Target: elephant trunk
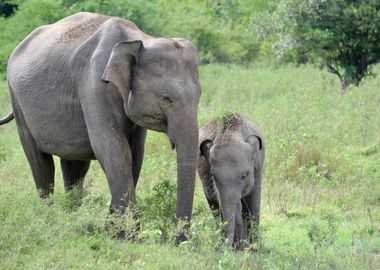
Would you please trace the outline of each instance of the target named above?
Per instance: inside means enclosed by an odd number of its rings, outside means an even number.
[[[244,230],[243,226],[242,217],[242,207],[240,199],[240,196],[236,196],[229,191],[225,192],[221,192],[220,197],[222,209],[222,213],[223,221],[226,222],[225,229],[224,227],[225,238],[228,244],[232,245],[240,241]]]
[[[182,220],[189,222],[191,219],[194,193],[196,170],[196,166],[198,154],[198,136],[197,113],[193,111],[192,112],[188,112],[181,117],[180,115],[173,116],[174,120],[168,119],[168,135],[170,139],[175,145],[177,156],[177,195],[176,218]],[[185,240],[184,235],[181,235],[179,240],[180,241]]]

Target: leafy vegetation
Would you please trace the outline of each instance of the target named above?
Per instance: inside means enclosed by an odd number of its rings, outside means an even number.
[[[378,45],[380,41],[380,3],[376,0],[351,1],[347,0],[329,1],[323,0],[274,0],[270,1],[260,0],[241,0],[237,1],[221,0],[194,1],[154,0],[150,1],[136,0],[65,0],[61,1],[43,0],[15,0],[11,1],[1,1],[0,9],[8,15],[17,7],[17,12],[9,18],[0,17],[0,73],[5,71],[7,59],[14,48],[27,34],[40,25],[52,23],[64,17],[80,11],[96,12],[128,19],[133,21],[145,32],[158,36],[184,37],[192,41],[200,48],[201,63],[233,63],[248,64],[258,60],[281,63],[290,61],[303,64],[310,61],[328,70],[340,78],[343,90],[350,84],[358,85],[363,78],[371,73],[371,67],[380,61],[380,50]],[[274,59],[274,55],[280,56]]]
[[[370,73],[370,67],[380,61],[380,49],[378,45],[380,41],[380,2],[376,0],[363,0],[359,1],[345,0],[283,0],[273,12],[265,12],[252,21],[258,23],[254,26],[258,34],[270,35],[280,53],[295,57],[298,62],[304,62],[310,60],[315,62],[340,78],[343,90],[350,84],[358,85],[363,78]]]
[[[7,17],[13,14],[17,8],[17,5],[10,3],[7,2],[3,0],[0,0],[0,16],[2,16]]]

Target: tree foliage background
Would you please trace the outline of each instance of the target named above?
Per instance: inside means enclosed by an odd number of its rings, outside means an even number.
[[[181,1],[169,0],[153,0],[149,1],[137,0],[65,0],[61,1],[45,0],[20,0],[6,1],[1,2],[13,3],[18,5],[18,10],[13,16],[6,18],[0,16],[0,71],[5,72],[7,59],[14,48],[27,34],[40,25],[54,22],[64,17],[80,11],[96,12],[128,19],[135,22],[138,27],[149,34],[157,36],[182,37],[190,39],[200,48],[202,63],[219,62],[228,62],[247,63],[253,61],[259,52],[260,46],[253,31],[249,31],[250,17],[275,4],[271,1],[261,0],[243,0],[239,1],[223,0],[219,1],[213,0],[185,0]]]
[[[0,39],[0,73],[4,73],[9,55],[15,47],[27,34],[40,25],[52,23],[62,18],[80,11],[96,12],[128,19],[134,21],[143,31],[156,36],[183,37],[192,40],[199,48],[202,63],[230,63],[247,64],[257,61],[279,64],[289,62],[300,64],[312,62],[339,76],[343,88],[350,84],[358,85],[365,76],[371,73],[371,66],[380,60],[380,1],[376,0],[225,0],[185,0],[181,1],[169,0],[64,0],[60,1],[46,0],[0,0]],[[11,16],[12,9],[17,11]]]
[[[376,0],[284,0],[278,2],[277,9],[272,12],[265,11],[252,20],[252,27],[256,32],[259,38],[270,42],[280,56],[285,59],[302,63],[312,61],[340,78],[343,89],[350,84],[358,85],[363,78],[371,72],[371,65],[380,62],[380,1]]]

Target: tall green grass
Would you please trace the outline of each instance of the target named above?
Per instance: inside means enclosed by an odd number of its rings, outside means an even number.
[[[173,224],[175,201],[176,162],[175,156],[165,135],[149,131],[143,168],[137,189],[138,201],[142,216],[139,241],[134,243],[112,240],[104,230],[110,197],[106,179],[97,162],[93,162],[85,181],[84,199],[79,207],[74,196],[66,196],[63,190],[63,179],[56,159],[56,192],[48,201],[37,199],[32,176],[18,138],[14,122],[0,128],[0,269],[7,269],[109,269],[251,269],[255,267],[261,269],[380,269],[380,94],[379,90],[380,78],[369,78],[359,87],[351,87],[345,95],[341,95],[339,82],[331,75],[308,66],[301,68],[286,66],[274,69],[257,66],[247,67],[220,65],[208,65],[200,68],[202,92],[199,114],[200,126],[213,117],[221,116],[228,111],[237,111],[258,123],[264,131],[267,147],[262,203],[261,244],[256,253],[249,251],[234,252],[221,245],[220,228],[209,211],[199,180],[197,182],[192,225],[187,242],[175,247],[172,239],[177,228]],[[5,115],[10,109],[10,101],[5,82],[0,82],[0,115]],[[126,217],[122,224],[130,224],[131,219]]]

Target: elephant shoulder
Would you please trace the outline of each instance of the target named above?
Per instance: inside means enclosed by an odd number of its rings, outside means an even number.
[[[100,39],[117,39],[117,42],[124,41],[142,40],[151,38],[153,37],[149,35],[140,30],[136,25],[136,24],[131,21],[116,17],[108,17],[108,20],[103,23],[99,29],[98,34]]]

